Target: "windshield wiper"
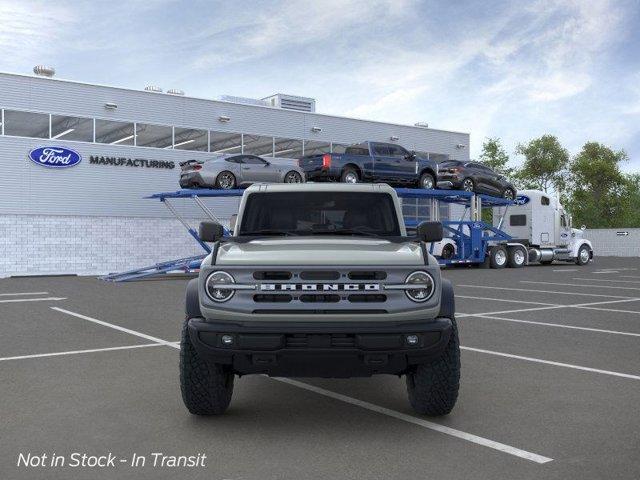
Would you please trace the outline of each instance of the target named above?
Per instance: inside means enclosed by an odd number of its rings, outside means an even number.
[[[244,232],[240,232],[240,236],[255,236],[263,235],[286,236],[298,236],[299,234],[295,232],[272,229],[262,229],[258,230]]]
[[[386,239],[384,235],[381,235],[370,231],[354,228],[351,229],[338,229],[331,231],[313,232],[315,233],[319,233],[333,235],[347,235],[362,236]]]

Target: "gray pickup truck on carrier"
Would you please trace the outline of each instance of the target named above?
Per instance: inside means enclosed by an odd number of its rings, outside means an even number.
[[[180,377],[183,400],[190,413],[202,415],[224,413],[231,400],[235,375],[260,374],[282,377],[351,377],[378,374],[405,375],[410,403],[419,414],[442,415],[449,413],[457,400],[460,374],[460,351],[454,312],[454,294],[450,282],[441,278],[439,264],[429,253],[425,243],[442,239],[442,224],[427,221],[417,228],[417,237],[407,237],[400,206],[395,190],[385,184],[323,184],[303,184],[255,185],[244,191],[233,236],[223,236],[224,227],[211,221],[200,224],[200,238],[213,244],[212,253],[203,260],[198,278],[189,281],[186,294],[186,317],[181,338]]]

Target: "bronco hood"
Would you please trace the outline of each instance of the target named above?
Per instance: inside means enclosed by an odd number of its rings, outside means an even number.
[[[217,256],[216,265],[320,265],[327,266],[350,265],[425,265],[420,245],[413,242],[395,243],[381,239],[349,238],[324,236],[311,238],[277,238],[254,240],[244,243],[226,242],[220,245]]]

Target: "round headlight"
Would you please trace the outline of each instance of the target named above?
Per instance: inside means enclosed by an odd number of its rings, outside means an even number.
[[[208,295],[213,301],[220,302],[226,302],[232,297],[235,291],[232,289],[225,289],[224,284],[231,284],[235,283],[233,277],[229,274],[223,271],[216,271],[209,275],[206,282],[206,291]]]
[[[405,283],[417,286],[416,287],[405,290],[405,292],[409,299],[415,302],[423,302],[428,300],[433,294],[435,290],[435,284],[432,276],[426,272],[422,271],[417,271],[412,273],[406,278]]]

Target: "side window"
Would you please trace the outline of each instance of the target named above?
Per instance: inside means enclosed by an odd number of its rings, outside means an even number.
[[[243,157],[239,156],[234,156],[236,157],[229,157],[224,160],[230,163],[239,163],[237,164],[243,163],[242,160]]]
[[[526,224],[526,215],[522,214],[517,214],[519,215],[511,215],[510,218],[510,226],[525,226]]]
[[[378,144],[374,144],[373,146],[374,154],[377,156],[389,156],[390,154],[389,149],[386,145]]]
[[[561,215],[560,220],[561,226],[565,228],[567,227],[567,223],[565,215]]]
[[[541,199],[541,205],[546,206],[550,205],[550,199],[548,197],[544,196],[542,196]]]
[[[480,166],[479,164],[471,162],[468,163],[464,166],[468,168],[478,169]]]
[[[242,157],[242,163],[249,164],[260,165],[264,165],[267,163],[262,159],[261,158],[254,156],[246,156]]]
[[[389,145],[388,147],[389,151],[389,155],[395,157],[404,158],[409,153],[403,147],[396,145]]]

